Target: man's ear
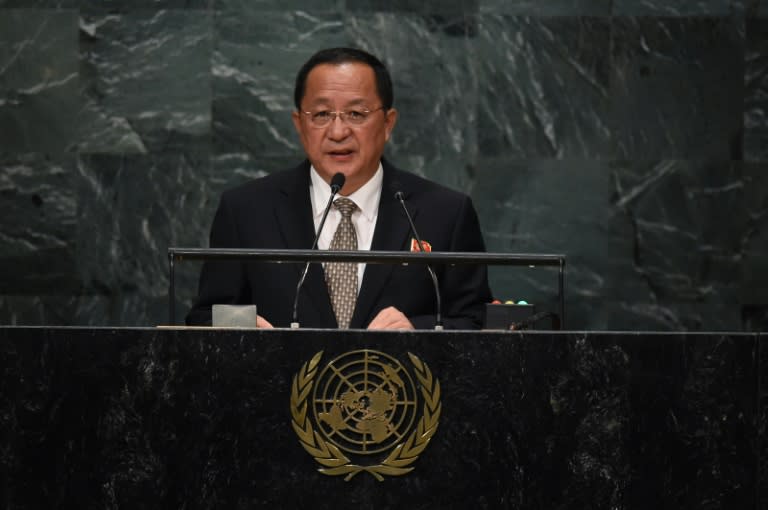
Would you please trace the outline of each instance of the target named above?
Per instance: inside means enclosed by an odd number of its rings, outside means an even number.
[[[294,110],[291,114],[292,119],[294,127],[299,135],[303,135],[302,134],[301,114],[298,112]]]
[[[394,128],[397,121],[398,116],[398,112],[395,108],[391,108],[386,112],[385,117],[385,140],[388,141],[391,135],[391,133]]]

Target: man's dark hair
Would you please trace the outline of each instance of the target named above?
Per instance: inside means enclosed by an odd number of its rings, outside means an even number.
[[[305,94],[307,77],[313,68],[322,64],[330,64],[339,65],[345,63],[360,63],[370,66],[374,72],[377,90],[382,106],[385,111],[391,108],[393,104],[393,91],[392,82],[388,70],[380,60],[371,54],[359,49],[339,47],[321,50],[314,54],[300,69],[296,77],[294,95],[294,102],[297,110],[301,109],[301,102]]]

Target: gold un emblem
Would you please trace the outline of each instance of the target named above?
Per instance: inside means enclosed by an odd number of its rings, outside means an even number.
[[[290,402],[292,425],[298,436],[302,446],[321,466],[317,471],[330,476],[345,475],[345,482],[364,470],[380,481],[386,476],[403,475],[415,469],[411,466],[425,449],[437,428],[441,411],[440,385],[427,366],[415,355],[408,353],[418,387],[414,382],[412,375],[397,359],[385,353],[366,349],[347,352],[332,360],[317,374],[323,351],[316,353],[293,378]],[[364,462],[372,457],[376,458],[375,463]]]

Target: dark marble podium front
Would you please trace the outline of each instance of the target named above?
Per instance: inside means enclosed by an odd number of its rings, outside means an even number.
[[[43,508],[393,508],[638,509],[655,508],[766,509],[764,378],[766,372],[765,337],[755,334],[558,333],[301,331],[32,328],[2,327],[0,335],[0,507],[12,509]],[[418,355],[440,381],[442,409],[439,428],[409,474],[380,481],[363,472],[350,480],[317,472],[318,464],[302,447],[291,425],[290,399],[292,378],[315,353],[324,351],[324,360],[355,349],[375,349],[406,361],[408,352]]]

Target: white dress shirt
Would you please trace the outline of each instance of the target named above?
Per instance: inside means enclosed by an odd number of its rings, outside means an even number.
[[[346,197],[354,202],[358,208],[353,214],[351,219],[356,231],[358,243],[358,250],[370,250],[377,219],[383,180],[383,169],[381,163],[372,178],[359,189]],[[319,227],[324,210],[331,193],[329,184],[325,182],[315,169],[311,166],[310,173],[310,194],[315,230]],[[341,218],[341,213],[333,206],[329,213],[318,241],[318,249],[327,250],[330,245]],[[358,268],[358,293],[362,283],[365,267],[365,263],[359,263]]]

